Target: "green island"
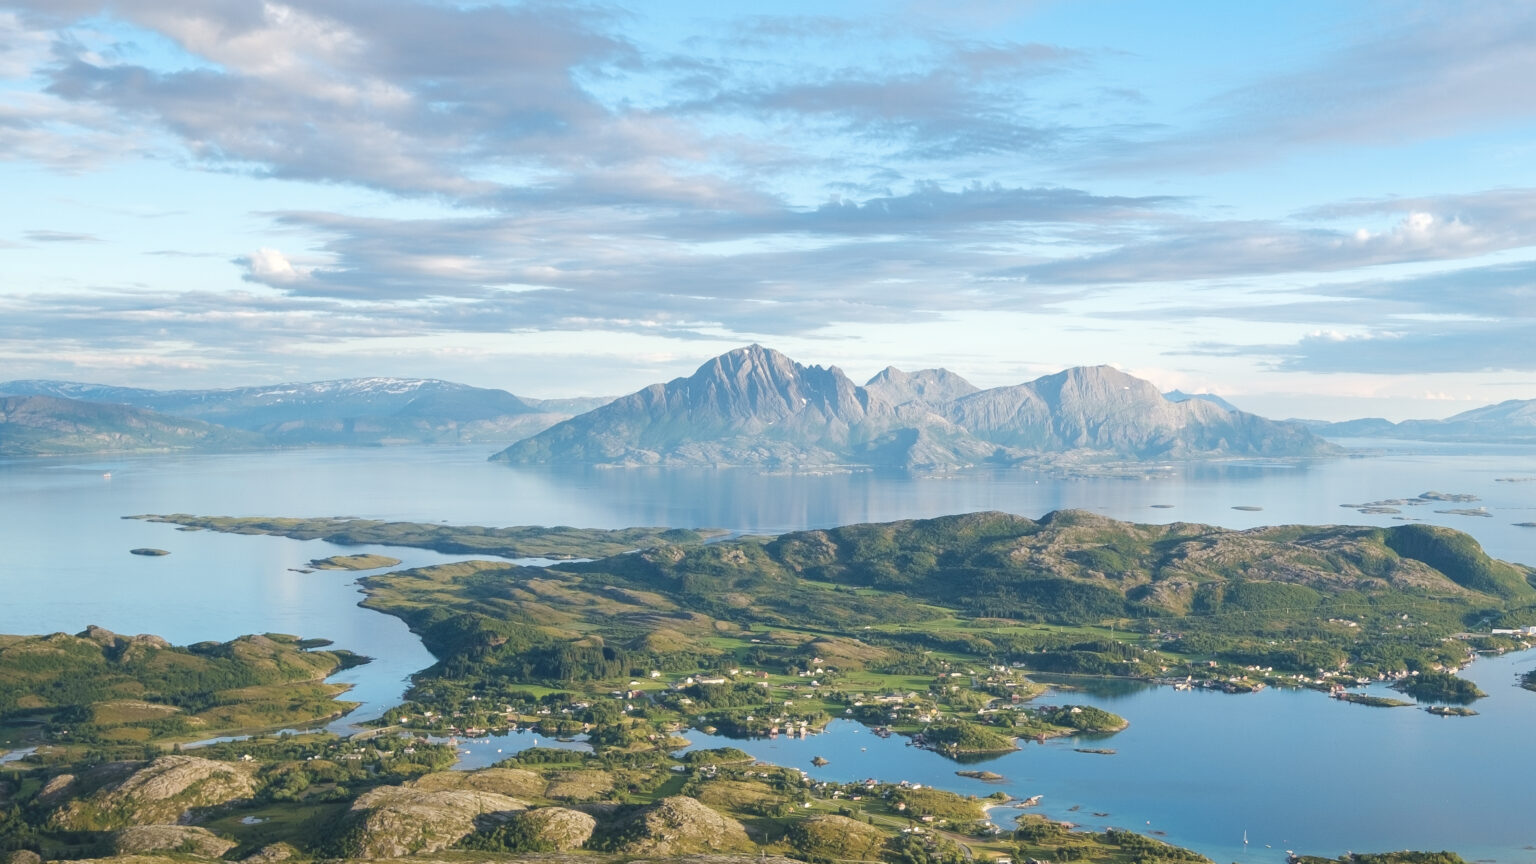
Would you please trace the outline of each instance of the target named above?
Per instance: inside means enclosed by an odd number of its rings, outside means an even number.
[[[168,550],[148,547],[137,547],[129,550],[130,554],[148,557],[158,557],[170,554]]]
[[[225,643],[208,642],[177,648],[154,636],[124,636],[93,626],[76,635],[0,636],[0,739],[7,747],[41,745],[39,756],[53,762],[136,757],[166,748],[173,743],[263,729],[309,724],[342,715],[356,704],[336,700],[348,688],[323,681],[328,674],[367,661],[349,652],[308,650],[315,643],[280,634],[247,636]]]
[[[221,706],[248,718],[276,680],[208,680],[179,704],[151,683],[169,672],[120,674],[111,663],[147,650],[117,636],[108,651],[84,634],[100,659],[77,668],[41,665],[4,686],[19,713],[3,740],[41,744],[29,757],[0,764],[0,850],[29,849],[55,859],[135,855],[134,861],[408,858],[414,861],[509,860],[533,853],[574,853],[595,862],[710,854],[723,858],[947,864],[999,858],[1105,862],[1205,862],[1205,857],[1129,831],[1084,832],[1033,814],[1008,832],[986,816],[1006,795],[981,799],[896,782],[818,783],[794,768],[759,764],[734,747],[677,754],[688,728],[734,735],[814,732],[835,717],[864,722],[876,735],[902,735],[959,761],[1054,735],[1111,735],[1128,721],[1090,706],[1035,705],[1037,672],[1130,678],[1241,693],[1272,685],[1330,690],[1376,680],[1434,681],[1469,660],[1471,628],[1536,624],[1532,570],[1490,559],[1466,534],[1416,523],[1389,528],[1286,526],[1237,531],[1192,524],[1138,525],[1065,510],[1036,520],[992,512],[705,543],[703,532],[482,529],[346,520],[154,518],[186,527],[402,546],[475,545],[486,554],[579,558],[543,568],[474,560],[362,577],[366,606],[402,619],[438,659],[370,730],[351,737],[272,735],[167,753],[182,731],[107,705],[166,705],[190,717]],[[447,771],[455,753],[431,739],[518,727],[555,737],[585,733],[593,752],[533,748],[481,771]],[[307,682],[343,661],[320,642],[268,636],[156,652],[197,658],[251,644],[314,660]],[[1457,864],[1445,852],[1344,856],[1343,864]],[[83,695],[49,702],[64,679]],[[89,727],[93,741],[60,741]]]
[[[1393,686],[1420,702],[1435,702],[1468,704],[1487,695],[1474,684],[1449,672],[1425,671],[1403,680]]]
[[[320,559],[312,559],[308,566],[316,570],[332,570],[359,571],[379,569],[397,566],[401,563],[400,559],[374,554],[358,554],[356,555],[336,556]]]
[[[301,540],[320,539],[340,545],[387,545],[427,549],[450,554],[485,554],[508,558],[578,558],[614,555],[653,545],[697,543],[727,533],[722,531],[655,528],[629,528],[615,530],[528,526],[498,528],[337,518],[209,517],[183,514],[145,515],[123,517],[233,534],[281,536]]]
[[[1536,691],[1536,669],[1523,674],[1520,679],[1520,686],[1525,689],[1529,690]]]

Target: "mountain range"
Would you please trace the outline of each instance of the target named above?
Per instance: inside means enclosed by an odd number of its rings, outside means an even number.
[[[1338,422],[1300,421],[1318,434],[1333,437],[1375,437],[1430,441],[1505,443],[1510,444],[1536,443],[1536,399],[1510,400],[1470,410],[1439,420],[1407,420],[1396,423],[1380,418],[1368,418]]]
[[[167,426],[183,421],[196,421],[250,434],[208,438],[202,449],[261,446],[368,445],[399,443],[504,443],[517,440],[606,401],[602,399],[535,400],[518,397],[508,392],[428,379],[367,378],[225,389],[165,391],[46,380],[19,380],[0,384],[0,395],[45,397],[99,408],[67,408],[58,402],[34,402],[28,415],[37,430],[40,416],[49,406],[60,411],[59,422],[75,423],[76,435],[122,444],[98,449],[165,449],[158,443],[133,446],[133,436],[111,437],[127,430],[118,426],[128,415],[101,410],[106,406],[128,407],[143,413],[138,422]],[[0,437],[0,454],[20,455],[20,445],[9,432]],[[102,425],[92,433],[83,432],[91,417]],[[193,442],[197,436],[184,436],[178,440]]]
[[[1148,382],[1106,366],[1073,368],[1022,384],[982,390],[946,369],[908,373],[888,367],[860,387],[836,367],[804,366],[774,350],[754,345],[713,358],[691,376],[656,384],[555,425],[496,454],[492,459],[520,463],[635,465],[744,465],[777,466],[857,465],[916,468],[1016,463],[1049,455],[1135,460],[1257,456],[1316,456],[1339,451],[1298,424],[1275,422],[1200,399],[1172,402]]]
[[[521,464],[570,464],[786,467],[863,466],[929,469],[1028,462],[1145,461],[1219,457],[1297,457],[1340,452],[1322,437],[1392,437],[1426,440],[1536,443],[1536,400],[1512,400],[1437,420],[1272,421],[1237,409],[1215,394],[1160,393],[1150,383],[1106,366],[1076,367],[1020,384],[982,389],[945,368],[907,372],[889,366],[859,386],[836,367],[807,366],[755,344],[711,359],[690,376],[652,385],[621,398],[535,400],[499,390],[430,379],[370,378],[207,390],[158,390],[45,380],[0,382],[0,457],[20,457],[104,451],[226,450],[282,446],[371,446],[407,443],[510,444],[491,458]]]
[[[176,418],[127,406],[37,395],[31,396],[0,396],[0,457],[60,456],[109,451],[158,452],[252,449],[265,444],[261,435],[195,420]]]

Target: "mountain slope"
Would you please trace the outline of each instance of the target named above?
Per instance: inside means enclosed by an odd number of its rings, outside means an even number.
[[[20,457],[66,455],[93,452],[151,452],[250,449],[266,445],[261,436],[204,422],[166,416],[121,405],[97,403],[46,396],[0,396],[0,457]]]
[[[522,463],[638,465],[847,465],[935,467],[1017,462],[1033,455],[1078,452],[1113,458],[1185,458],[1197,456],[1290,456],[1323,454],[1336,450],[1300,427],[1223,409],[1204,401],[1169,403],[1151,384],[1107,367],[1072,369],[1025,384],[980,391],[955,374],[937,369],[908,374],[889,367],[860,388],[836,368],[806,367],[773,350],[754,345],[709,360],[693,376],[651,386],[508,447],[493,459]]]

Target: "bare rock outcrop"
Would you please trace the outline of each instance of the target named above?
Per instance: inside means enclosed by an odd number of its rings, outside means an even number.
[[[723,815],[694,799],[686,796],[671,796],[644,807],[636,808],[625,815],[609,830],[611,850],[628,855],[634,854],[668,856],[708,853],[746,852],[755,848],[741,823]]]
[[[347,850],[350,858],[391,858],[432,853],[448,848],[475,831],[490,829],[528,808],[524,802],[501,794],[470,789],[448,789],[430,791],[390,785],[372,790],[355,800],[351,810],[352,826]]]
[[[254,767],[180,755],[168,755],[157,758],[116,785],[102,790],[86,798],[72,801],[55,813],[54,819],[59,827],[75,830],[110,830],[135,825],[174,824],[187,821],[194,811],[252,797],[257,787]]]
[[[217,858],[236,846],[238,842],[219,836],[204,828],[179,825],[133,825],[118,831],[113,839],[114,850],[120,855],[160,852],[179,852],[210,858]]]

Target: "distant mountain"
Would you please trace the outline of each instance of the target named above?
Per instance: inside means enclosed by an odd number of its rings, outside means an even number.
[[[693,376],[651,386],[509,446],[493,459],[522,463],[815,466],[826,465],[937,467],[1016,462],[1043,454],[1076,453],[1115,458],[1187,458],[1205,456],[1296,456],[1337,451],[1301,427],[1223,409],[1203,401],[1169,403],[1151,384],[1107,367],[1073,369],[1020,385],[981,390],[945,369],[908,374],[889,367],[860,388],[836,368],[806,367],[773,350],[755,345],[731,351],[704,364]]]
[[[901,406],[915,404],[934,407],[978,391],[977,387],[957,374],[944,369],[928,369],[908,374],[891,365],[872,377],[864,386],[866,390],[894,406]]]
[[[1536,443],[1536,399],[1511,400],[1466,411],[1441,420],[1406,420],[1396,424],[1381,418],[1368,418],[1331,423],[1315,422],[1306,424],[1317,434],[1332,437],[1383,437],[1413,440],[1497,443]]]
[[[262,436],[199,421],[171,417],[122,405],[91,402],[47,396],[0,396],[0,458],[66,455],[95,452],[155,452],[253,449],[267,445]]]
[[[1239,410],[1234,405],[1218,395],[1208,393],[1190,394],[1177,389],[1163,393],[1164,398],[1175,403],[1181,403],[1196,399],[1209,402],[1229,412]]]
[[[0,394],[42,395],[124,405],[260,433],[276,445],[322,444],[343,445],[399,443],[462,443],[478,441],[507,442],[528,436],[587,408],[583,400],[524,400],[507,392],[430,379],[366,378],[225,389],[164,391],[42,380],[13,381],[0,385]]]

